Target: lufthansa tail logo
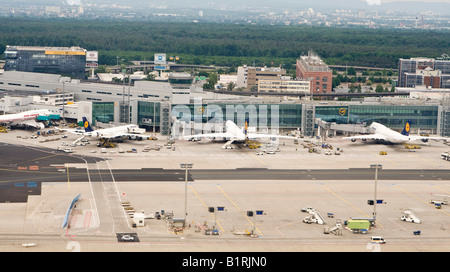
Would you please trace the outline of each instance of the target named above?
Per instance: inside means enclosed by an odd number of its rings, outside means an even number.
[[[409,132],[410,128],[410,124],[408,123],[406,123],[405,127],[405,131],[408,132]]]
[[[84,122],[84,127],[87,128],[89,127],[89,122],[87,121]]]

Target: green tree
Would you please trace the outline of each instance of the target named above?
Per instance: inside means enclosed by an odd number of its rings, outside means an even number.
[[[378,84],[375,90],[375,92],[383,92],[384,90],[382,86],[382,85],[379,84],[379,86]]]
[[[349,67],[347,70],[347,74],[350,75],[356,76],[356,71],[354,67]]]

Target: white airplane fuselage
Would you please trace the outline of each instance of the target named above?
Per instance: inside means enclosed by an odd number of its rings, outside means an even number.
[[[26,111],[21,113],[11,114],[1,115],[0,118],[0,124],[3,123],[8,123],[17,122],[34,119],[41,115],[48,115],[50,111],[44,110],[33,110],[31,111]]]
[[[372,133],[381,134],[385,136],[387,141],[389,142],[398,144],[399,143],[404,143],[410,141],[410,137],[408,136],[403,135],[400,133],[388,128],[385,126],[381,124],[374,122],[370,125],[370,130]]]
[[[141,129],[136,125],[125,125],[127,126],[122,126],[110,128],[101,129],[89,132],[80,131],[79,134],[82,135],[93,138],[112,138],[116,137],[116,135],[129,133],[136,134],[136,135],[141,134],[145,132],[145,129]]]

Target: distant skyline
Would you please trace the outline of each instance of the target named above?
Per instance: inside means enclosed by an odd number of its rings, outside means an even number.
[[[49,5],[83,5],[94,4],[130,6],[138,8],[148,8],[158,6],[166,6],[171,9],[175,8],[192,8],[217,9],[221,10],[226,9],[244,10],[253,7],[272,7],[276,10],[302,9],[306,8],[321,9],[367,9],[386,10],[416,12],[418,13],[428,11],[450,14],[450,0],[338,0],[317,0],[313,1],[307,0],[280,0],[276,1],[268,0],[190,0],[186,1],[180,0],[127,0],[122,2],[115,0],[19,0],[0,0],[0,5],[14,6]]]

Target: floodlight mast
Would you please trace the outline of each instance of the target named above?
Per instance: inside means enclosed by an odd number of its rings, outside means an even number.
[[[184,215],[184,226],[186,226],[187,208],[187,187],[188,173],[188,169],[192,168],[193,166],[193,164],[191,163],[181,163],[180,166],[183,169],[185,169],[185,198]]]
[[[378,173],[378,169],[382,170],[382,165],[380,164],[371,164],[370,167],[371,169],[375,169],[375,180],[374,197],[374,209],[373,213],[374,225],[376,221],[376,213],[377,195],[377,185]]]

